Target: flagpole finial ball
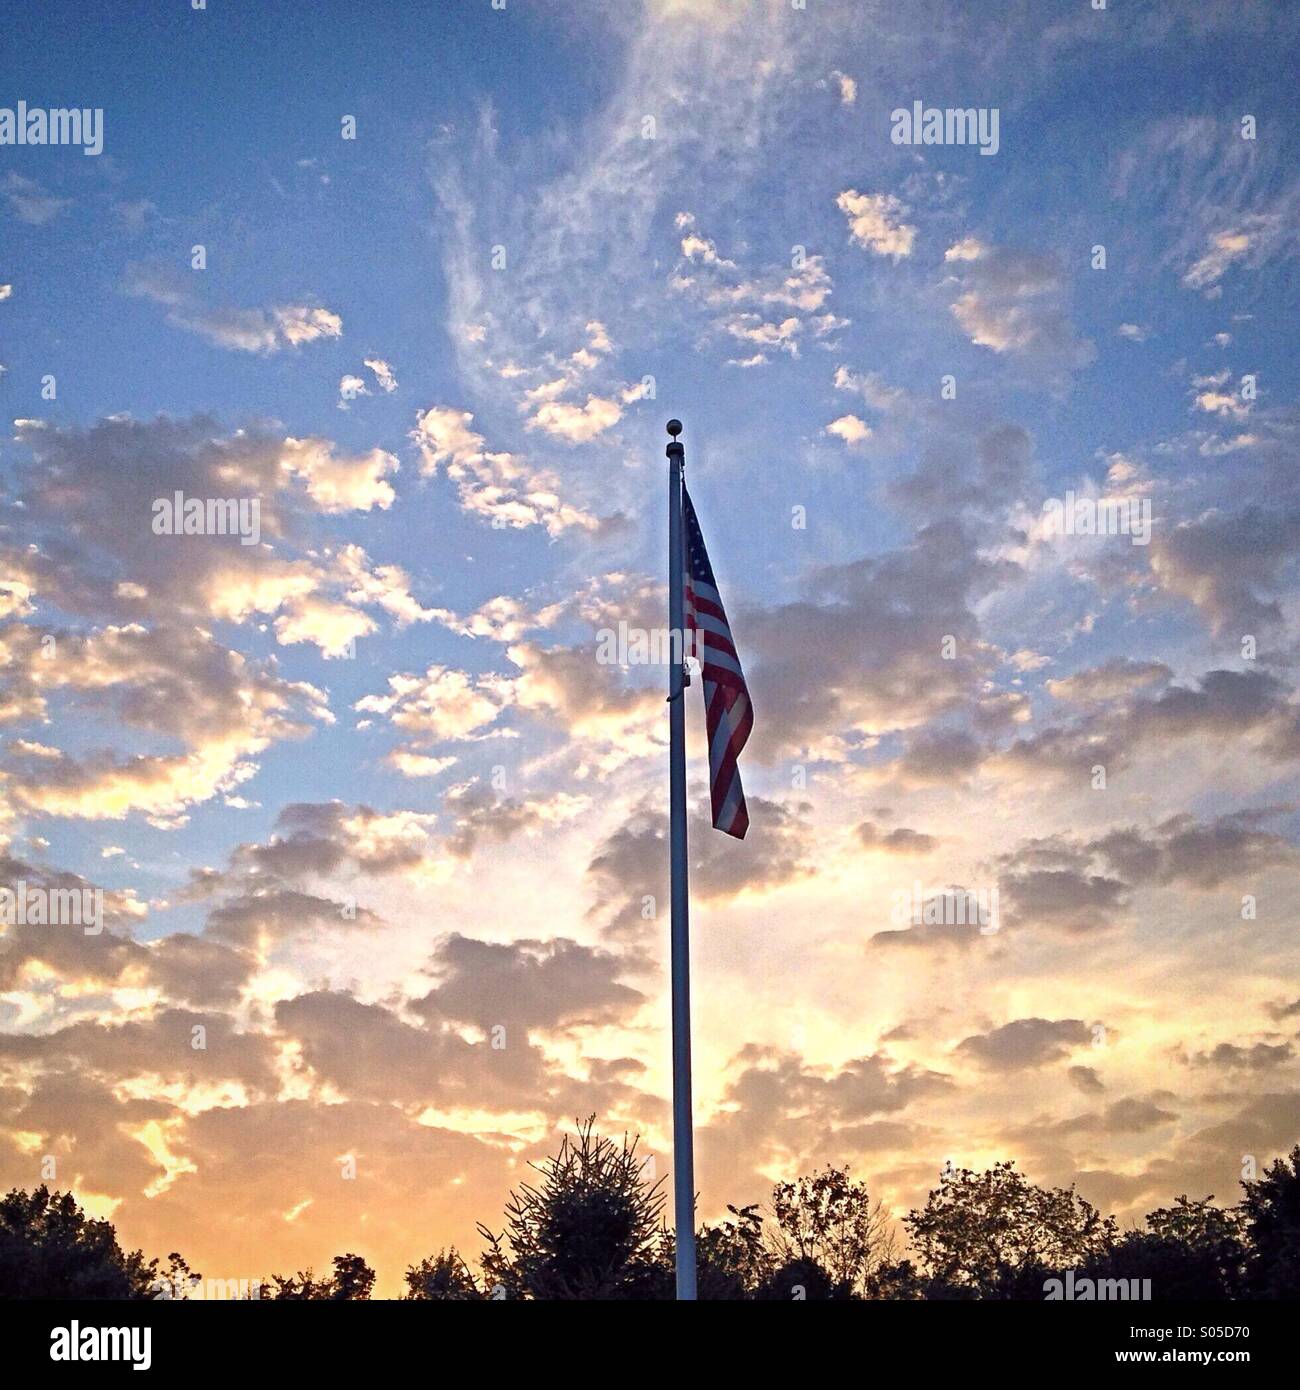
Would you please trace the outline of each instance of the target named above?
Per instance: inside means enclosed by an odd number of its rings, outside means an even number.
[[[680,420],[674,418],[669,420],[666,427],[667,433],[675,439],[682,431],[683,426]]]

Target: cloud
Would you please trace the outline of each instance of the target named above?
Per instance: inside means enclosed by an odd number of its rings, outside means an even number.
[[[372,394],[364,377],[348,372],[340,379],[338,409],[347,410],[351,401],[360,397]],[[398,383],[390,365],[381,358],[366,358],[363,365],[371,371],[377,388],[384,394],[392,393],[397,389]]]
[[[289,436],[283,442],[280,464],[289,473],[300,477],[306,482],[308,494],[324,513],[367,511],[375,507],[386,509],[392,505],[396,495],[385,475],[398,472],[400,464],[394,455],[376,447],[364,455],[336,457],[334,445],[329,441],[317,438],[301,440]]]
[[[259,428],[226,432],[210,417],[140,421],[115,415],[84,429],[23,420],[17,435],[32,457],[16,469],[16,487],[6,515],[20,518],[27,545],[11,545],[0,534],[0,600],[52,603],[67,613],[125,624],[240,621],[254,614],[283,615],[282,631],[294,641],[320,629],[333,651],[342,626],[356,634],[374,628],[369,618],[342,611],[377,605],[403,623],[428,616],[411,597],[406,575],[398,566],[374,566],[359,545],[332,552],[315,530],[318,516],[387,509],[396,497],[389,478],[399,467],[395,456],[379,449],[355,455],[340,454],[329,440],[277,435]],[[152,528],[159,499],[170,501],[178,490],[187,499],[231,499],[258,510],[259,545],[243,545],[241,535],[159,536]]]
[[[1245,634],[1281,623],[1282,611],[1276,596],[1284,587],[1288,573],[1300,549],[1300,509],[1279,498],[1279,504],[1262,507],[1253,503],[1232,512],[1213,508],[1154,535],[1150,557],[1152,572],[1165,591],[1191,603],[1204,617],[1214,633]]]
[[[280,921],[293,928],[294,914],[337,922],[344,920],[339,904],[314,892],[315,886],[331,879],[400,874],[434,879],[445,858],[442,841],[435,835],[436,814],[404,810],[386,811],[337,801],[291,803],[281,809],[269,840],[239,844],[231,851],[226,868],[194,870],[185,892],[190,899],[217,898],[222,902],[209,921],[209,930],[222,937],[247,937],[251,920]]]
[[[392,368],[385,360],[378,358],[365,358],[364,364],[372,373],[380,390],[385,393],[392,393],[399,387]]]
[[[869,849],[880,849],[895,854],[909,855],[930,853],[938,844],[938,840],[933,836],[905,827],[898,827],[887,832],[874,822],[869,820],[861,823],[856,827],[855,834],[862,845]]]
[[[397,748],[387,755],[385,761],[404,776],[412,778],[437,776],[458,762],[455,757],[436,757]]]
[[[27,627],[7,635],[11,671],[30,698],[29,713],[37,714],[56,693],[102,709],[127,729],[182,745],[178,753],[34,752],[25,745],[12,745],[8,783],[10,795],[29,811],[97,819],[120,819],[136,810],[165,820],[242,782],[257,769],[251,758],[279,740],[305,737],[313,723],[330,719],[324,694],[307,683],[284,680],[271,662],[253,662],[224,648],[202,629],[177,626],[150,630],[134,625],[58,635],[59,660],[45,661],[39,637]]]
[[[1211,236],[1209,250],[1187,270],[1182,281],[1186,287],[1201,289],[1216,283],[1234,262],[1243,260],[1251,250],[1252,237],[1250,231],[1233,230],[1215,233]]]
[[[36,181],[11,170],[5,178],[0,188],[9,204],[11,210],[20,221],[32,226],[44,226],[71,204],[71,200],[52,195]]]
[[[1135,827],[1112,829],[1091,846],[1105,856],[1119,872],[1135,883],[1152,882],[1164,885],[1179,884],[1209,891],[1226,883],[1252,883],[1268,868],[1297,863],[1297,850],[1283,835],[1263,829],[1260,823],[1278,813],[1268,810],[1235,812],[1203,823],[1188,812],[1169,817],[1147,832]]]
[[[746,367],[765,365],[772,349],[798,358],[802,342],[824,342],[848,324],[827,307],[834,287],[823,257],[797,247],[790,267],[747,272],[734,261],[719,254],[714,243],[692,230],[681,241],[682,258],[670,282],[673,289],[708,312],[708,333],[723,334],[759,350],[746,359],[734,359],[728,364]],[[679,213],[678,224],[694,228],[694,214]]]
[[[1208,1052],[1197,1053],[1189,1060],[1194,1067],[1210,1067],[1233,1071],[1259,1071],[1271,1069],[1291,1060],[1295,1054],[1294,1049],[1289,1042],[1273,1044],[1258,1041],[1249,1047],[1223,1042]]]
[[[1079,1116],[1057,1122],[1049,1127],[1049,1133],[1065,1135],[1085,1134],[1131,1136],[1141,1134],[1174,1122],[1179,1117],[1175,1112],[1165,1109],[1153,1099],[1126,1097],[1107,1106],[1103,1111]],[[1071,1068],[1071,1073],[1088,1070],[1084,1068]]]
[[[507,656],[520,672],[513,682],[513,697],[520,711],[546,728],[563,732],[577,758],[579,776],[606,775],[631,759],[647,756],[662,749],[662,690],[627,684],[616,666],[596,663],[593,645],[545,647],[535,642],[519,642],[508,647]]]
[[[1113,657],[1098,666],[1081,669],[1066,677],[1048,679],[1046,689],[1055,699],[1074,704],[1088,704],[1109,702],[1125,698],[1142,691],[1168,684],[1174,675],[1168,666],[1159,661],[1140,661],[1125,657]]]
[[[1082,1066],[1071,1066],[1068,1070],[1069,1079],[1076,1088],[1085,1094],[1099,1094],[1105,1091],[1105,1086],[1093,1068]]]
[[[215,1012],[198,1013],[180,1009],[164,1009],[149,1020],[123,1022],[108,1026],[94,1021],[76,1022],[47,1036],[0,1035],[0,1059],[38,1059],[43,1067],[66,1066],[93,1078],[127,1079],[151,1075],[192,1085],[233,1082],[265,1094],[276,1090],[272,1043],[265,1036],[237,1031],[232,1018]],[[207,1030],[209,1046],[198,1048],[191,1046],[196,1025]]]
[[[338,408],[343,409],[348,409],[348,403],[359,396],[370,394],[363,378],[349,373],[340,378]]]
[[[787,1050],[748,1045],[738,1051],[729,1063],[730,1076],[716,1115],[698,1127],[697,1144],[702,1182],[718,1190],[760,1192],[771,1187],[761,1171],[798,1153],[813,1167],[860,1142],[869,1147],[875,1133],[884,1147],[907,1146],[910,1130],[900,1123],[880,1125],[881,1117],[897,1117],[915,1102],[944,1096],[953,1086],[948,1075],[921,1066],[899,1062],[884,1050],[852,1058],[839,1066],[818,1066]]]
[[[1273,262],[1295,256],[1300,249],[1295,212],[1300,205],[1300,184],[1284,153],[1266,139],[1246,140],[1235,117],[1224,124],[1212,117],[1167,116],[1151,123],[1116,160],[1115,194],[1128,206],[1128,218],[1137,222],[1147,214],[1168,224],[1171,239],[1162,259],[1179,270],[1182,285],[1214,300],[1222,294],[1224,281],[1234,269],[1256,271]]]
[[[315,645],[326,659],[355,656],[355,641],[376,631],[378,625],[369,615],[345,603],[331,601],[308,595],[288,598],[273,624],[278,644],[289,646],[304,643]]]
[[[995,587],[1009,572],[1000,564],[980,557],[969,533],[950,521],[923,527],[908,545],[885,553],[810,571],[803,598],[762,608],[738,607],[732,619],[757,709],[764,711],[749,748],[764,760],[864,737],[918,726],[962,705],[973,692],[986,657],[975,642],[976,624],[967,603]],[[946,635],[957,638],[956,660],[936,660]]]
[[[295,305],[288,305],[272,309],[271,314],[284,341],[295,347],[324,338],[342,337],[342,321],[340,316],[324,308]]]
[[[432,475],[442,468],[457,488],[462,508],[502,527],[521,528],[540,524],[553,536],[574,527],[584,531],[595,531],[601,523],[594,516],[561,499],[558,480],[552,473],[530,469],[512,454],[487,451],[484,437],[471,428],[473,413],[443,406],[433,406],[420,413],[411,436],[422,452],[422,474]]]
[[[982,516],[1008,509],[1022,496],[1032,473],[1033,443],[1028,433],[1018,425],[1003,423],[982,429],[978,434],[944,432],[925,445],[918,465],[912,473],[893,480],[887,488],[892,501],[921,517],[945,518],[965,509]]]
[[[388,677],[388,694],[365,696],[354,705],[358,712],[380,714],[402,732],[436,741],[459,741],[479,736],[490,728],[516,697],[511,679],[490,675],[477,675],[435,664],[420,676],[399,674]]]
[[[341,316],[323,307],[300,304],[280,304],[267,309],[205,306],[180,272],[157,266],[134,266],[128,269],[122,287],[128,295],[144,298],[167,308],[167,322],[197,335],[218,347],[267,356],[280,350],[342,336]]]
[[[1088,856],[1059,841],[1032,841],[1000,859],[999,887],[1010,910],[1010,921],[1015,925],[1055,927],[1071,933],[1087,933],[1109,927],[1131,900],[1131,886],[1123,880],[1088,871]]]
[[[1040,1067],[1063,1059],[1076,1049],[1092,1042],[1093,1030],[1080,1019],[1050,1020],[1036,1017],[1015,1020],[987,1033],[970,1035],[955,1047],[956,1054],[992,1071],[1017,1071]]]
[[[1054,256],[991,246],[969,237],[949,248],[944,260],[963,267],[956,275],[958,294],[950,307],[954,317],[971,342],[998,353],[1030,357],[1054,371],[1072,371],[1089,365],[1096,357],[1092,342],[1078,337],[1063,306],[1066,283],[1063,268]]]
[[[867,405],[886,414],[904,411],[907,405],[907,394],[900,388],[889,385],[880,374],[873,372],[859,373],[844,364],[836,368],[833,380],[835,389],[860,393]]]
[[[851,414],[847,414],[838,418],[825,427],[825,432],[840,438],[847,446],[854,447],[872,436],[872,429],[859,417]]]
[[[902,220],[908,212],[908,207],[892,194],[865,194],[849,188],[837,196],[836,203],[847,219],[852,241],[877,255],[891,257],[895,262],[912,254],[917,229]]]
[[[710,830],[705,789],[693,793],[690,831],[692,892],[703,901],[725,903],[746,894],[761,896],[793,883],[811,872],[814,832],[807,819],[809,805],[788,805],[749,794],[751,825],[743,856],[733,852],[735,847]],[[654,918],[645,917],[645,901],[665,902],[667,854],[663,817],[643,803],[597,846],[586,870],[597,892],[591,914],[610,938],[640,943],[654,927]]]
[[[795,111],[808,92],[799,64],[822,40],[790,14],[773,6],[741,20],[722,6],[656,4],[653,10],[629,17],[623,59],[606,100],[572,131],[558,162],[531,144],[512,147],[499,139],[492,112],[485,111],[460,159],[439,159],[434,181],[444,219],[444,261],[453,334],[463,375],[475,389],[501,390],[500,366],[519,363],[530,374],[549,356],[561,359],[581,341],[587,322],[645,324],[651,316],[645,279],[661,229],[680,206],[665,202],[699,170],[726,167],[733,179],[761,163],[774,100]],[[510,274],[492,271],[482,248],[496,244],[510,257]],[[679,119],[687,104],[709,112],[709,120]],[[692,72],[689,92],[677,93],[675,73]]]
[[[471,1104],[483,1108],[531,1107],[530,1089],[538,1100],[546,1084],[546,1067],[539,1050],[520,1043],[494,1051],[489,1040],[468,1042],[452,1029],[413,1025],[382,1005],[362,1003],[347,992],[318,990],[276,1004],[276,1021],[281,1031],[296,1043],[306,1064],[325,1082],[347,1097],[387,1104],[398,1101],[410,1106]]]
[[[563,938],[544,940],[521,939],[506,943],[490,943],[453,933],[440,943],[430,962],[430,969],[441,976],[441,983],[412,1004],[412,1011],[427,1021],[446,1020],[471,1024],[486,1030],[504,1024],[508,1030],[554,1032],[580,1025],[594,1026],[628,1021],[646,1001],[641,993],[618,981],[625,965],[617,955]]]
[[[1215,390],[1208,390],[1198,393],[1194,398],[1194,407],[1204,412],[1243,421],[1250,413],[1251,405],[1234,394]]]
[[[831,78],[837,83],[840,93],[841,105],[850,106],[856,103],[858,92],[857,83],[855,79],[839,71],[831,73]]]
[[[582,813],[591,804],[588,798],[561,792],[547,798],[516,798],[500,796],[486,781],[475,780],[452,787],[443,798],[444,811],[452,819],[453,827],[447,843],[451,852],[460,857],[469,857],[482,842],[502,844],[521,834],[535,835],[549,826],[562,823]]]
[[[585,406],[559,401],[549,401],[542,404],[526,422],[525,428],[537,429],[571,443],[589,442],[612,427],[622,417],[622,410],[616,401],[589,395]]]
[[[1048,784],[1089,775],[1098,763],[1113,774],[1147,758],[1158,759],[1167,755],[1175,741],[1196,737],[1238,741],[1273,763],[1285,763],[1300,758],[1300,716],[1286,684],[1266,671],[1208,671],[1196,686],[1176,684],[1149,698],[1135,698],[1106,709],[1089,711],[1073,725],[1046,727],[986,757],[983,769],[1016,780],[1041,780]]]

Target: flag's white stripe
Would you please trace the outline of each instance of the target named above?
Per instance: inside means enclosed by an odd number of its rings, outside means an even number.
[[[730,644],[731,640],[731,633],[727,624],[711,615],[697,612],[695,620],[697,627],[704,631],[718,634],[726,639]]]
[[[717,821],[720,828],[728,828],[738,813],[740,805],[743,801],[743,791],[738,767],[734,770],[727,788],[724,801],[718,812]]]
[[[716,666],[734,674],[743,681],[743,673],[738,662],[729,653],[706,643],[703,650],[702,665]]]
[[[721,711],[710,747],[710,766],[712,775],[716,779],[722,768],[733,734],[743,718],[748,702],[746,696],[741,694],[731,706]],[[716,683],[708,682],[705,686],[712,685],[716,691]]]
[[[698,597],[720,608],[724,607],[720,596],[716,588],[701,580],[692,577],[687,581]]]

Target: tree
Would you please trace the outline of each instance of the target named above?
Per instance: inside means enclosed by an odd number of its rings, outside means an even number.
[[[156,1297],[159,1277],[157,1260],[146,1261],[141,1251],[124,1252],[118,1243],[114,1226],[108,1221],[89,1219],[70,1193],[50,1192],[44,1184],[31,1193],[13,1189],[0,1202],[0,1297],[44,1299],[146,1299]],[[172,1255],[170,1268],[188,1269],[178,1255]]]
[[[331,1278],[316,1280],[311,1269],[300,1271],[294,1276],[273,1275],[270,1282],[276,1290],[269,1296],[276,1301],[361,1301],[370,1299],[377,1272],[360,1256],[349,1253],[333,1257],[334,1274]]]
[[[843,1281],[833,1279],[823,1265],[813,1258],[796,1257],[780,1265],[752,1295],[756,1299],[767,1301],[840,1301],[854,1297],[851,1287]]]
[[[911,1260],[905,1260],[879,1265],[868,1274],[863,1291],[863,1297],[869,1300],[890,1301],[913,1301],[926,1299],[929,1288],[928,1281],[923,1278]]]
[[[377,1274],[360,1255],[349,1253],[334,1257],[334,1274],[331,1298],[342,1301],[362,1301],[370,1299]]]
[[[648,1183],[634,1141],[624,1138],[620,1146],[594,1133],[594,1116],[578,1125],[577,1136],[565,1136],[557,1155],[533,1166],[542,1176],[539,1184],[523,1184],[508,1200],[503,1233],[496,1235],[482,1225],[478,1229],[490,1246],[481,1263],[489,1291],[500,1288],[507,1297],[538,1299],[641,1299],[665,1295],[670,1277],[665,1258],[661,1182]]]
[[[478,1301],[485,1298],[476,1278],[458,1251],[453,1247],[406,1269],[405,1278],[408,1290],[404,1298],[408,1300],[454,1301]]]
[[[771,1255],[764,1243],[762,1218],[755,1204],[738,1209],[728,1205],[731,1218],[715,1225],[704,1224],[696,1235],[697,1293],[700,1300],[737,1300],[753,1297],[756,1290],[770,1280],[775,1271]]]
[[[893,1259],[895,1241],[882,1201],[872,1203],[865,1183],[851,1179],[847,1167],[833,1168],[774,1186],[772,1198],[773,1229],[769,1232],[769,1245],[779,1266],[798,1266],[805,1275],[813,1264],[825,1272],[825,1285],[836,1293],[824,1295],[846,1297],[863,1291],[872,1272]],[[798,1282],[793,1274],[784,1283]],[[813,1296],[805,1281],[807,1296]]]
[[[1211,1197],[1196,1201],[1184,1195],[1177,1198],[1174,1207],[1157,1209],[1146,1216],[1147,1230],[1126,1232],[1112,1248],[1090,1259],[1082,1272],[1094,1279],[1149,1280],[1153,1300],[1224,1299],[1235,1297],[1240,1287],[1245,1252],[1238,1213],[1213,1206]]]
[[[945,1169],[938,1189],[930,1191],[925,1207],[904,1217],[917,1258],[929,1282],[927,1297],[1041,1297],[1043,1277],[1068,1269],[1081,1269],[1089,1259],[1109,1251],[1117,1237],[1113,1218],[1106,1218],[1071,1189],[1045,1189],[1031,1184],[1010,1162],[1000,1162],[980,1175],[966,1169]]]
[[[1243,1181],[1244,1196],[1238,1208],[1249,1248],[1245,1274],[1245,1291],[1248,1297],[1263,1299],[1291,1299],[1300,1297],[1300,1145],[1296,1145],[1286,1158],[1279,1158],[1254,1181]]]

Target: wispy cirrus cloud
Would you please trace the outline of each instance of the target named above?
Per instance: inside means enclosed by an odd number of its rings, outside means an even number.
[[[324,307],[290,303],[267,308],[240,308],[206,305],[180,274],[155,266],[133,266],[123,281],[124,292],[166,307],[168,323],[198,335],[218,347],[262,355],[342,336],[342,317]]]

